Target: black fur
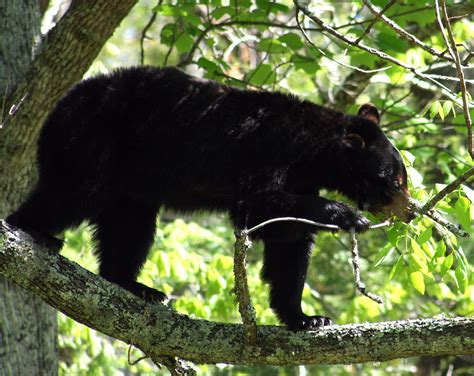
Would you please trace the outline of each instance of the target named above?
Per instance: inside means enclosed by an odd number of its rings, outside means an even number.
[[[345,204],[318,197],[319,188],[338,190],[358,202],[359,206],[370,209],[390,204],[396,176],[405,171],[399,155],[376,124],[365,116],[350,116],[285,94],[241,90],[193,77],[173,68],[138,67],[120,70],[83,81],[62,98],[44,125],[38,144],[39,182],[23,205],[7,219],[8,223],[35,233],[53,235],[87,220],[95,226],[101,275],[144,298],[162,300],[163,294],[134,281],[145,259],[155,231],[155,218],[160,207],[187,212],[198,210],[227,211],[236,226],[248,228],[273,217],[294,216],[364,231],[370,222]],[[302,312],[300,304],[315,228],[303,224],[286,222],[267,226],[255,233],[255,237],[263,240],[265,247],[263,278],[271,284],[271,306],[281,320],[292,329],[306,329],[328,324],[331,320],[320,316],[308,317]]]

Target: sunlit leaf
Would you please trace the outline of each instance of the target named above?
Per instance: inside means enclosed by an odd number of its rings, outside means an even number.
[[[386,284],[387,284],[403,269],[404,265],[404,257],[402,256],[400,256],[397,261],[392,268],[388,277],[387,280]]]
[[[413,272],[409,272],[409,278],[413,286],[420,294],[424,295],[425,291],[425,286],[423,274],[419,271],[411,271]]]
[[[453,264],[454,260],[453,254],[451,253],[448,255],[447,255],[442,265],[441,266],[441,270],[440,272],[441,276],[444,276],[451,268]]]
[[[432,227],[428,227],[421,233],[417,240],[417,241],[419,244],[423,244],[429,240],[431,238],[432,234]]]
[[[455,208],[457,219],[466,231],[470,231],[471,225],[471,201],[468,199],[464,197],[458,197],[460,198],[456,201]]]
[[[455,281],[456,279],[457,286],[461,293],[465,293],[466,289],[468,285],[468,275],[466,270],[462,268],[459,264],[458,266],[455,270]]]

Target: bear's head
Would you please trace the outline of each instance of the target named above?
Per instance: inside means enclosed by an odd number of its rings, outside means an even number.
[[[394,214],[406,223],[410,222],[415,217],[410,208],[410,196],[407,186],[407,173],[400,153],[392,144],[380,128],[380,114],[373,104],[363,104],[360,109],[357,116],[351,116],[345,129],[345,133],[340,140],[340,145],[342,149],[343,161],[346,167],[350,166],[350,171],[344,176],[343,193],[356,201],[360,209],[368,210],[374,213],[381,213]]]

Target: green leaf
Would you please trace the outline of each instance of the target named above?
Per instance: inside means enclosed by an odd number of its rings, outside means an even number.
[[[421,264],[426,266],[427,265],[423,263],[426,261],[426,257],[424,253],[424,252],[420,246],[415,240],[416,239],[411,238],[410,240],[413,253],[412,255],[417,256],[414,258],[417,258],[420,262]]]
[[[265,64],[260,64],[257,68],[250,73],[249,77],[250,83],[259,86],[273,83],[275,79],[275,72],[272,67],[271,65]]]
[[[220,71],[220,69],[217,64],[203,57],[202,57],[198,60],[197,65],[204,69],[208,72],[211,73],[215,73],[216,71]]]
[[[171,45],[173,37],[174,31],[174,23],[167,23],[162,29],[160,33],[160,42],[168,46]]]
[[[443,276],[450,270],[454,262],[453,253],[450,253],[445,259],[441,267],[440,275]]]
[[[226,6],[220,6],[216,8],[209,14],[216,20],[218,20],[225,15],[233,16],[235,13],[235,9],[234,7]]]
[[[375,267],[379,266],[382,263],[387,259],[391,257],[392,254],[395,249],[391,244],[386,244],[382,249],[377,255],[374,261],[375,265]]]
[[[430,119],[434,119],[439,112],[439,109],[442,108],[442,107],[439,101],[435,101],[431,104],[430,109]]]
[[[465,185],[461,185],[461,187],[464,193],[471,202],[472,203],[474,203],[474,190]]]
[[[268,0],[256,0],[256,3],[259,8],[266,12],[270,12],[275,13],[280,12],[287,13],[291,10],[290,9],[289,7],[283,4]]]
[[[287,33],[278,38],[283,44],[290,48],[294,50],[297,50],[304,46],[304,44],[300,37],[300,36],[295,33]]]
[[[444,120],[445,116],[445,115],[444,111],[443,106],[440,105],[438,109],[438,113],[441,119]]]
[[[409,278],[413,286],[420,294],[424,295],[425,291],[425,285],[424,280],[423,273],[419,271],[413,271],[409,273]]]
[[[168,255],[164,252],[160,252],[158,258],[157,256],[156,264],[161,276],[167,277],[170,276],[170,267]]]
[[[350,58],[351,64],[352,65],[359,67],[363,67],[364,66],[370,69],[374,69],[377,61],[380,59],[376,56],[367,52],[363,51],[357,51],[350,54]]]
[[[453,103],[451,101],[447,100],[448,101],[444,101],[442,108],[443,108],[444,115],[447,116],[453,109]]]
[[[320,65],[316,62],[314,58],[311,58],[303,55],[295,54],[293,55],[292,55],[290,59],[294,64],[296,70],[302,70],[307,74],[311,76],[313,76],[320,69]]]
[[[467,271],[465,271],[459,264],[458,266],[455,270],[455,280],[458,288],[460,292],[464,294],[468,286],[468,276]]]
[[[423,244],[431,238],[432,234],[432,227],[428,227],[419,235],[417,240],[418,244]]]
[[[405,257],[401,256],[399,258],[392,268],[386,283],[387,284],[403,269],[404,265],[404,258]]]
[[[377,41],[380,48],[382,50],[385,52],[392,51],[397,52],[404,53],[408,50],[408,45],[405,40],[390,32],[386,32],[382,31],[377,36]]]
[[[462,226],[466,231],[470,231],[471,227],[471,201],[468,199],[464,197],[459,197],[455,205],[456,216],[458,220]]]
[[[404,235],[404,232],[401,231],[401,228],[399,224],[397,224],[393,226],[387,231],[388,240],[393,246],[397,246],[398,242],[401,240]]]
[[[270,38],[264,38],[262,39],[261,39],[258,45],[258,49],[263,52],[270,53],[281,53],[288,52],[288,47],[284,46],[279,40],[277,40]]]
[[[176,5],[157,5],[153,10],[153,11],[158,13],[163,16],[168,16],[172,17],[183,16],[187,15],[187,12],[184,7]]]
[[[459,247],[454,253],[453,251],[454,257],[458,265],[462,267],[468,274],[469,264],[465,255],[461,247]]]
[[[187,52],[190,50],[194,42],[193,38],[188,34],[186,33],[182,33],[178,38],[175,43],[176,47],[180,53]]]
[[[313,77],[300,70],[296,70],[291,72],[287,78],[288,85],[291,90],[297,93],[304,94],[312,93],[316,91],[316,88],[313,81]]]

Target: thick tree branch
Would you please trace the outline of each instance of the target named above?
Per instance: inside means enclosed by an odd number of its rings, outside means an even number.
[[[318,331],[294,333],[282,327],[259,326],[257,332],[257,343],[253,346],[246,345],[244,325],[218,323],[189,318],[163,305],[151,305],[82,268],[78,265],[33,243],[27,234],[17,230],[13,231],[2,223],[0,227],[0,274],[41,297],[51,305],[78,321],[102,332],[138,347],[153,359],[161,359],[166,356],[178,357],[198,363],[265,364],[281,365],[298,364],[329,364],[366,362],[425,355],[451,355],[472,354],[474,350],[474,318],[451,318],[410,320],[370,324],[362,324],[326,327]]]

